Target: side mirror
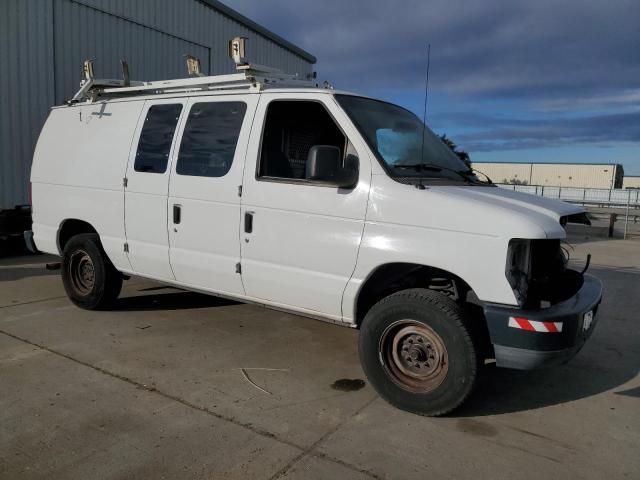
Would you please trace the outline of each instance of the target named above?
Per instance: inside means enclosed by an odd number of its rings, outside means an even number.
[[[353,155],[348,155],[344,168],[341,164],[340,148],[330,145],[314,145],[309,151],[306,166],[305,178],[311,180],[328,185],[343,188],[353,187],[357,183],[358,177],[358,159]]]

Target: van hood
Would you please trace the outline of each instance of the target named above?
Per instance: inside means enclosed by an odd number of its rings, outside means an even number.
[[[454,187],[432,187],[434,192],[449,198],[453,197],[460,208],[466,210],[474,215],[480,215],[485,222],[494,224],[503,223],[500,219],[507,223],[500,233],[506,233],[513,229],[507,236],[514,238],[518,235],[517,230],[521,230],[525,238],[563,238],[567,235],[560,223],[561,217],[580,213],[584,211],[582,207],[557,200],[530,194],[518,192],[497,187],[477,186],[468,186]],[[534,234],[534,225],[539,231]]]
[[[566,238],[566,233],[560,222],[561,217],[585,212],[582,207],[556,200],[496,187],[484,186],[471,186],[431,185],[423,190],[404,184],[374,176],[372,202],[368,220],[381,221],[480,235],[508,238]]]
[[[557,221],[564,216],[582,213],[585,210],[580,206],[549,198],[515,191],[497,187],[486,187],[464,187],[457,191],[456,194],[471,199],[479,201],[501,201],[522,208],[534,211],[549,216]]]

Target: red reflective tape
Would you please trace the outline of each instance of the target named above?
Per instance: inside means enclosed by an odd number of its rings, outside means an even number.
[[[529,331],[535,331],[535,329],[530,323],[528,320],[520,317],[514,317],[514,319],[522,329]]]
[[[557,333],[559,332],[554,323],[552,322],[542,322],[549,332],[553,333]]]

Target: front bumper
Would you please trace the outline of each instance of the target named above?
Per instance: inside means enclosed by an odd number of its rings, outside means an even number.
[[[594,277],[585,274],[583,285],[573,297],[548,308],[532,310],[527,310],[495,304],[484,304],[484,312],[494,349],[497,366],[518,369],[530,369],[551,366],[565,363],[577,354],[591,334],[597,322],[597,311],[602,298],[602,283]]]

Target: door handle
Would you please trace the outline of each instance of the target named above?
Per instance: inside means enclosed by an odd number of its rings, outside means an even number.
[[[245,212],[244,221],[244,229],[245,233],[252,233],[253,229],[253,218],[254,212]]]
[[[173,223],[176,224],[180,224],[181,220],[181,205],[175,204],[173,206]]]

